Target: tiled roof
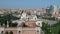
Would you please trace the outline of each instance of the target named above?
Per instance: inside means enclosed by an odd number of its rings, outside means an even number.
[[[30,22],[25,22],[26,25],[30,27],[36,27],[36,23],[33,21],[28,21]]]

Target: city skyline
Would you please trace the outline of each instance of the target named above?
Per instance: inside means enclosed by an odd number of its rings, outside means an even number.
[[[0,0],[0,8],[45,8],[51,5],[52,5],[60,6],[59,4],[60,2],[60,0]]]

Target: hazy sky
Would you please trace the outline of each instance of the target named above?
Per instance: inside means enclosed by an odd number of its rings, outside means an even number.
[[[50,5],[55,5],[60,6],[60,0],[0,0],[0,8],[44,8]]]

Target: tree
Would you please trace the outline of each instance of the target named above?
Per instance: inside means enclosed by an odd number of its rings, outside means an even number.
[[[47,23],[46,25],[43,21],[42,26],[42,30],[43,30],[45,34],[49,34],[50,33],[49,29],[50,27]]]
[[[16,20],[21,19],[17,17],[12,15],[13,14],[9,14],[2,16],[0,14],[0,24],[2,27],[4,23],[6,27],[7,25],[7,20],[9,24],[10,27],[12,23],[12,20]]]
[[[7,34],[8,34],[8,30],[7,32],[4,33]]]
[[[4,17],[0,15],[0,24],[2,27],[5,21]]]
[[[4,22],[7,23],[8,20],[9,26],[13,26],[10,24],[12,24],[12,20],[16,20],[20,18],[17,17],[12,15],[13,14],[7,14],[9,15],[5,15],[4,18]],[[8,24],[6,24],[6,25],[7,25]]]
[[[13,32],[11,30],[9,34],[13,34]]]
[[[28,27],[24,22],[20,25],[22,25],[22,27]]]
[[[12,27],[17,27],[18,23],[12,23]]]

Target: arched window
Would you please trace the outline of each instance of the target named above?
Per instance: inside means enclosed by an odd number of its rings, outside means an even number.
[[[38,29],[37,32],[39,32]]]
[[[20,30],[19,33],[21,32]]]
[[[40,23],[37,24],[40,26]]]
[[[20,34],[21,32],[22,31],[17,32]]]
[[[37,30],[37,34],[39,34],[39,30]]]
[[[4,34],[2,30],[1,33],[2,34]]]

